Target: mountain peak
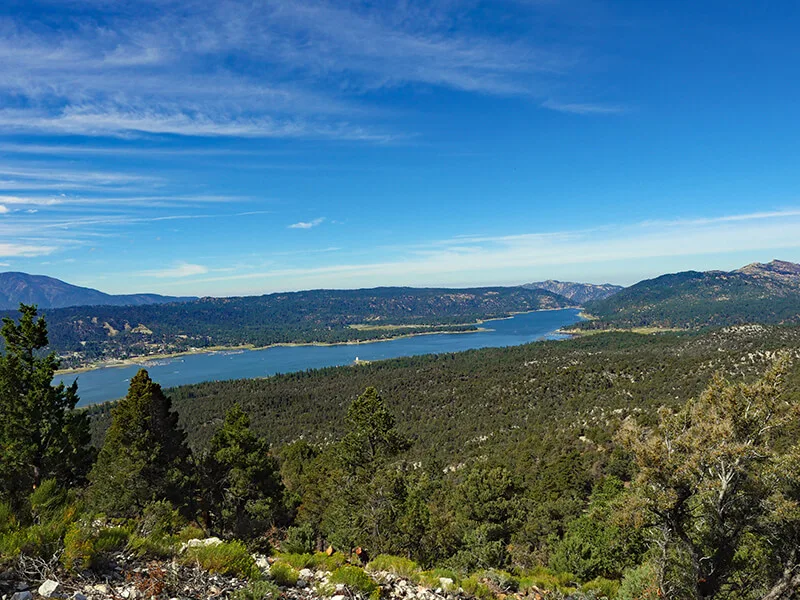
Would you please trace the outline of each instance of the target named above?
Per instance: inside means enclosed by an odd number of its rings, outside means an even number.
[[[768,263],[751,263],[734,272],[752,277],[771,280],[778,283],[795,287],[800,287],[800,264],[778,260],[773,260]]]
[[[579,304],[587,302],[606,298],[624,289],[620,286],[609,284],[594,284],[566,282],[550,279],[548,280],[526,284],[521,286],[530,289],[541,289],[559,294],[568,298]]]
[[[153,294],[111,295],[95,289],[77,286],[65,282],[45,275],[33,275],[21,272],[0,272],[0,310],[15,309],[20,303],[35,304],[41,309],[47,309],[88,305],[134,305],[153,304],[191,300],[195,298],[185,298],[164,296]]]

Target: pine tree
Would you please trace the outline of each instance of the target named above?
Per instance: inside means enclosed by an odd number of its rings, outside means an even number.
[[[408,448],[408,442],[396,431],[394,418],[385,406],[384,401],[374,387],[368,387],[363,394],[353,401],[348,409],[346,421],[348,431],[340,443],[339,455],[345,467],[354,473],[362,469],[372,470],[379,463],[393,457]]]
[[[78,401],[77,382],[68,387],[62,383],[54,386],[52,380],[59,363],[54,353],[42,355],[42,350],[48,346],[47,326],[43,317],[37,318],[36,307],[20,304],[19,324],[8,318],[3,319],[2,335],[5,341],[5,354],[0,357],[0,496],[7,496],[15,503],[25,497],[45,479],[55,479],[62,487],[82,483],[91,463],[90,436],[88,420],[84,413],[74,410]]]
[[[96,463],[90,474],[90,495],[94,509],[116,516],[132,516],[140,513],[148,503],[158,500],[167,500],[178,506],[185,506],[189,501],[187,467],[189,452],[185,442],[185,435],[178,425],[178,415],[171,411],[171,401],[163,392],[160,385],[152,381],[146,370],[142,369],[132,378],[127,396],[120,401],[112,411],[112,421]]]
[[[717,375],[702,395],[675,412],[662,408],[658,425],[650,431],[629,420],[620,434],[621,441],[633,452],[639,470],[633,486],[633,505],[644,513],[645,522],[651,522],[659,582],[663,597],[706,598],[743,597],[760,587],[773,590],[763,597],[783,598],[782,586],[800,586],[800,477],[800,447],[794,435],[800,425],[800,402],[787,388],[788,358],[783,356],[760,379],[750,384],[730,384]]]
[[[236,403],[226,414],[224,423],[211,440],[210,452],[205,462],[206,490],[205,499],[213,527],[221,532],[243,538],[258,537],[283,516],[283,499],[285,491],[281,480],[277,461],[270,455],[268,442],[256,436],[250,429],[250,419]]]

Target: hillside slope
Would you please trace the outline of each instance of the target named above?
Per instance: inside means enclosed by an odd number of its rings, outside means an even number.
[[[755,263],[731,272],[717,271],[700,272],[690,271],[665,275],[637,283],[608,298],[587,303],[584,308],[598,320],[579,324],[576,329],[593,329],[647,327],[691,329],[708,326],[721,326],[748,323],[779,324],[800,322],[800,265],[779,261],[773,261],[767,264]]]
[[[0,277],[0,310],[16,309],[20,303],[35,304],[41,309],[47,309],[77,306],[109,305],[114,306],[157,304],[163,303],[187,301],[195,298],[163,296],[156,294],[111,295],[91,288],[76,286],[57,279],[41,275],[34,275],[18,272],[1,272]]]

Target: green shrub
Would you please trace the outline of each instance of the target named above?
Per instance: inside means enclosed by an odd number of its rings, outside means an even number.
[[[288,564],[280,562],[275,562],[270,567],[269,575],[277,585],[286,587],[295,585],[299,576],[298,571]]]
[[[515,592],[519,590],[520,584],[519,579],[504,571],[491,569],[477,574],[479,580],[491,582],[495,587],[499,588],[505,592]]]
[[[482,600],[492,600],[494,596],[488,586],[480,582],[477,576],[473,575],[465,579],[461,582],[461,587],[465,592]]]
[[[333,571],[329,581],[333,584],[343,584],[352,592],[364,595],[370,595],[378,589],[377,585],[363,569],[354,566],[346,565],[340,567]]]
[[[128,544],[129,549],[134,552],[137,556],[157,559],[162,558],[169,558],[177,554],[179,542],[175,536],[154,533],[146,536],[140,535],[131,535]]]
[[[367,570],[375,572],[378,571],[385,571],[404,578],[419,582],[420,572],[419,566],[413,561],[406,558],[383,554],[378,556],[367,564]]]
[[[172,534],[180,530],[185,524],[185,520],[169,501],[161,500],[147,504],[139,521],[139,533],[144,536],[152,536],[150,535],[163,536]]]
[[[268,581],[255,581],[248,584],[248,586],[235,592],[232,596],[232,600],[274,600],[280,597],[281,593],[280,589],[274,584]]]
[[[198,526],[193,524],[189,524],[184,527],[178,532],[177,536],[177,540],[183,543],[187,542],[193,539],[201,539],[205,537],[205,531]]]
[[[608,600],[612,600],[617,597],[617,595],[621,582],[600,577],[598,577],[588,582],[581,587],[581,591],[586,592],[593,592],[597,598],[607,598]]]
[[[656,600],[660,597],[658,587],[655,567],[649,563],[645,563],[637,567],[629,570],[625,572],[616,597],[619,600]]]
[[[112,552],[125,548],[129,541],[130,533],[127,529],[120,527],[113,527],[100,530],[97,534],[95,544],[95,548],[97,552]]]
[[[441,578],[451,579],[454,583],[447,589],[444,591],[450,591],[454,588],[458,588],[460,579],[458,573],[450,569],[437,568],[421,572],[419,575],[419,583],[430,588],[436,588],[441,587]]]
[[[277,561],[285,563],[296,569],[312,568],[316,566],[316,561],[314,555],[306,553],[307,554],[287,553],[281,553],[276,556]]]
[[[97,551],[95,546],[96,538],[90,526],[84,523],[75,523],[70,526],[65,535],[64,540],[64,551],[61,559],[64,566],[68,572],[77,573],[84,571],[92,567],[96,560]]]
[[[536,587],[543,590],[557,591],[563,593],[569,593],[575,590],[574,581],[574,575],[569,573],[557,572],[549,568],[540,566],[523,573],[519,581],[519,586],[520,592],[525,593],[532,587]]]
[[[339,552],[335,552],[329,556],[323,552],[318,552],[313,555],[313,564],[308,566],[307,568],[313,568],[324,571],[333,571],[346,564],[347,561],[345,556]]]
[[[261,576],[260,570],[246,547],[242,542],[236,540],[215,545],[201,546],[188,549],[184,558],[184,562],[197,562],[202,568],[215,573],[243,577],[253,580],[258,580]]]
[[[66,503],[68,494],[65,488],[58,485],[55,479],[47,479],[40,484],[30,495],[30,503],[32,514],[37,521],[49,520],[53,519]]]
[[[297,554],[309,554],[314,551],[316,543],[316,537],[313,528],[308,524],[294,527],[288,527],[286,540],[281,544],[281,548],[288,553]]]
[[[19,525],[18,521],[10,504],[9,503],[0,501],[0,535],[11,530],[17,529]]]
[[[107,553],[125,548],[128,543],[130,534],[128,530],[120,527],[107,528],[96,531],[87,523],[73,523],[67,530],[64,536],[64,551],[61,558],[62,563],[69,572],[76,573],[90,569],[96,569],[105,565]]]

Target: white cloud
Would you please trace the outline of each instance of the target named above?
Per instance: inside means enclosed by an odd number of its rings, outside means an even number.
[[[182,278],[205,274],[210,270],[207,267],[202,265],[183,262],[178,262],[173,267],[157,270],[149,270],[140,272],[139,275],[160,278]]]
[[[541,104],[541,107],[560,112],[582,115],[608,115],[621,114],[627,112],[626,108],[622,106],[591,103],[580,103],[560,102],[552,99],[548,99]]]
[[[7,206],[0,204],[0,214],[7,214],[10,210]]]
[[[521,281],[531,269],[547,270],[554,274],[569,265],[588,265],[602,263],[623,264],[642,260],[732,253],[772,251],[778,256],[789,249],[800,250],[800,209],[765,213],[727,215],[714,218],[655,223],[649,222],[601,227],[595,229],[491,236],[463,236],[445,240],[432,240],[427,244],[392,249],[390,260],[332,264],[313,267],[286,267],[265,271],[206,278],[195,283],[242,281],[261,284],[263,290],[307,289],[313,287],[353,287],[375,285],[436,285],[456,281],[490,282],[504,280]]]
[[[293,229],[308,229],[312,228],[321,224],[325,221],[325,217],[320,217],[308,222],[299,222],[289,225],[288,228]]]
[[[22,243],[10,243],[0,242],[0,257],[33,257],[47,255],[57,250],[56,246],[37,245]]]

